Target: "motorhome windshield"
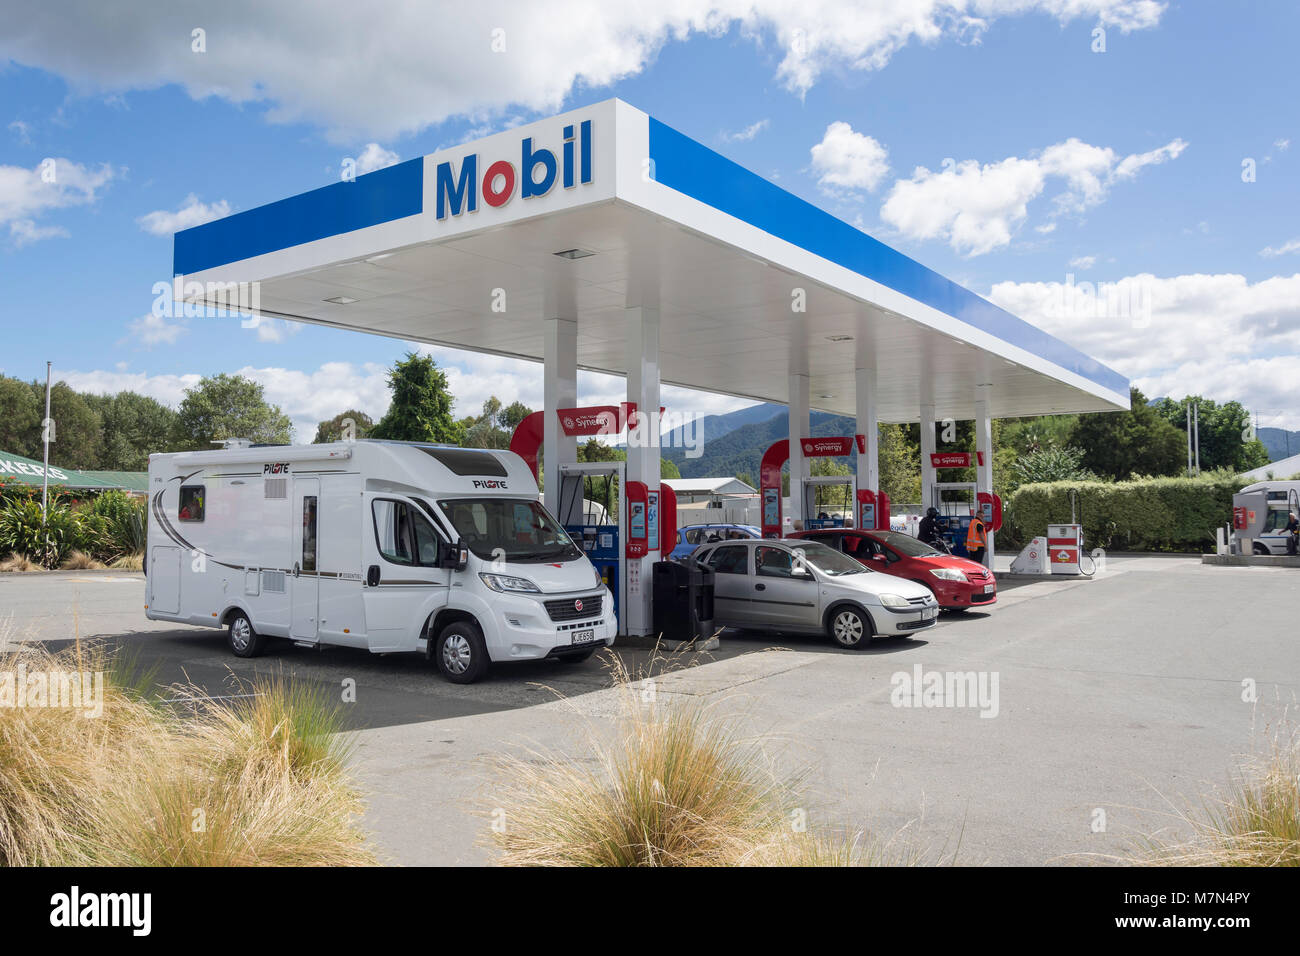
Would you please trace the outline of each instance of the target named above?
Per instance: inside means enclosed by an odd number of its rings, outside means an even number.
[[[483,560],[501,559],[512,562],[569,561],[583,555],[566,532],[536,501],[524,499],[494,498],[459,498],[438,500],[438,506],[473,553]]]

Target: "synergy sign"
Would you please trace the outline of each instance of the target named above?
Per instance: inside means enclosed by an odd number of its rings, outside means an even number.
[[[436,218],[440,220],[467,212],[477,212],[480,192],[485,203],[494,208],[503,207],[518,192],[524,200],[546,196],[559,181],[565,189],[592,182],[592,122],[588,120],[564,126],[559,159],[551,149],[535,147],[531,136],[522,139],[519,167],[506,159],[499,159],[486,166],[480,179],[480,154],[470,154],[462,159],[458,171],[449,160],[436,166]]]

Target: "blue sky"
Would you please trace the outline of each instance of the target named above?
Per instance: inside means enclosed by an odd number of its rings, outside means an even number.
[[[16,4],[0,37],[0,272],[5,290],[0,371],[37,379],[50,358],[59,376],[84,389],[135,388],[173,404],[198,375],[237,370],[263,381],[308,441],[315,422],[354,404],[378,416],[386,401],[382,370],[404,349],[400,342],[314,327],[272,325],[253,331],[226,320],[151,320],[152,286],[171,274],[171,226],[255,206],[337,180],[344,156],[389,162],[616,95],[1108,362],[1152,395],[1196,392],[1247,403],[1263,423],[1300,427],[1300,113],[1294,54],[1300,8],[1282,1],[1232,5],[1144,0],[918,0],[913,6],[829,1],[680,3],[643,17],[584,0],[528,6],[488,2],[436,15],[395,6],[284,2],[271,11],[242,0],[211,9],[182,1],[160,14],[143,4]],[[492,392],[540,406],[541,367],[438,349],[465,415]],[[1068,282],[1112,282],[1150,310],[1142,323],[1112,309],[1061,305]],[[732,399],[676,393],[672,405],[714,412],[738,406]],[[587,375],[580,400],[615,399],[622,383]],[[492,29],[504,30],[505,53],[487,50]],[[45,159],[55,159],[56,184],[39,182]],[[195,26],[205,29],[205,52],[191,50]],[[1105,52],[1094,52],[1096,28],[1104,29]]]

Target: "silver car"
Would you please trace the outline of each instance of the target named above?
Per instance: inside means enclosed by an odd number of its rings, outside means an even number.
[[[716,625],[799,633],[825,633],[841,646],[855,649],[865,647],[873,636],[901,636],[935,625],[939,608],[933,592],[919,583],[873,571],[820,542],[803,539],[726,541],[702,546],[691,555],[715,571],[714,608]]]

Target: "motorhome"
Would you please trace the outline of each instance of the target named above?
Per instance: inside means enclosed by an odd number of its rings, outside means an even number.
[[[1243,488],[1234,498],[1234,532],[1242,541],[1250,540],[1250,552],[1261,555],[1283,555],[1288,554],[1285,529],[1291,512],[1300,515],[1300,480],[1267,480],[1253,483]]]
[[[222,450],[150,455],[146,617],[151,619],[226,629],[231,651],[242,658],[260,654],[268,639],[285,639],[301,646],[342,645],[381,653],[425,653],[449,681],[466,684],[483,677],[489,663],[550,658],[575,662],[614,642],[618,628],[611,596],[589,559],[538,501],[538,486],[528,466],[515,453],[418,443],[362,440],[303,446],[230,444]]]

